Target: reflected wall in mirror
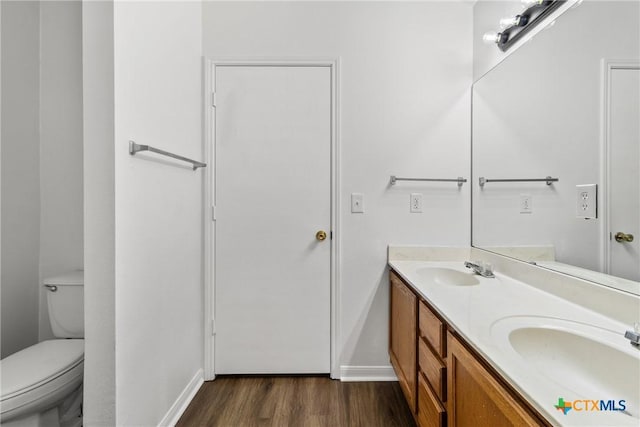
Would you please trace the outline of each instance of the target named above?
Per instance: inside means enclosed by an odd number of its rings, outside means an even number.
[[[640,43],[640,1],[585,1],[559,17],[555,23],[540,33],[477,81],[473,89],[473,216],[472,245],[635,293],[640,293]],[[558,177],[558,181],[548,185],[544,182],[488,182],[481,187],[478,179],[510,179],[543,178],[548,176]],[[592,187],[580,187],[589,184],[597,184],[597,201]]]

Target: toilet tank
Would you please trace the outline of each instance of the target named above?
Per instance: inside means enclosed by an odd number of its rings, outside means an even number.
[[[50,322],[54,336],[60,338],[84,338],[84,272],[81,270],[75,270],[59,275],[47,278],[43,280],[44,285],[47,289],[47,296],[49,316]]]

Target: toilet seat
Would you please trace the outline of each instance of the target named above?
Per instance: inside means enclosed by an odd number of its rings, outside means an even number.
[[[29,411],[42,410],[57,404],[60,397],[72,391],[82,384],[84,352],[84,339],[55,339],[41,342],[0,360],[0,368],[2,372],[1,385],[1,399],[0,404],[2,421],[6,421]]]

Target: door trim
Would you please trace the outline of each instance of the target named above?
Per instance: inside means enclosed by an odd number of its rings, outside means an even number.
[[[611,100],[610,95],[612,71],[618,69],[633,69],[640,70],[640,63],[636,60],[618,60],[602,58],[601,87],[602,87],[601,110],[600,162],[602,190],[598,196],[599,200],[599,204],[598,209],[601,214],[601,256],[600,263],[601,271],[605,273],[610,274],[611,261],[610,244],[611,237],[609,196],[610,192],[610,178],[611,168],[609,167],[610,147],[610,114]]]
[[[215,379],[215,309],[215,274],[215,230],[213,218],[213,211],[215,180],[215,108],[213,104],[214,83],[216,68],[225,66],[294,67],[328,67],[331,71],[331,159],[330,163],[331,191],[331,208],[330,275],[330,376],[334,379],[340,379],[339,357],[341,353],[340,338],[340,244],[341,240],[340,225],[340,152],[339,111],[340,103],[339,80],[339,59],[304,59],[252,58],[214,59],[203,57],[204,79],[203,114],[204,156],[210,167],[204,168],[203,183],[204,258],[203,263],[204,299],[204,381]]]

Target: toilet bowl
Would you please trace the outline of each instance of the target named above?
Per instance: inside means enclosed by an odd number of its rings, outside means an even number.
[[[0,412],[0,422],[3,427],[23,426],[70,427],[78,427],[82,425],[81,409],[82,399],[82,384],[84,363],[83,314],[82,304],[83,288],[83,278],[82,271],[77,271],[44,280],[44,284],[48,289],[49,314],[54,335],[61,338],[43,341],[4,358],[0,362],[1,381]]]
[[[10,421],[19,419],[24,426],[26,415],[35,414],[46,411],[59,406],[76,390],[80,390],[83,375],[84,339],[60,339],[40,342],[0,361],[0,367],[2,374],[1,422],[3,426],[8,426]]]

